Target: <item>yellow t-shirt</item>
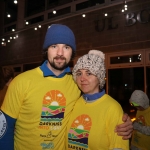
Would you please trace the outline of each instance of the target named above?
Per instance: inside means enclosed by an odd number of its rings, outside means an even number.
[[[47,149],[60,150],[64,150],[65,145],[65,141],[66,127],[72,110],[74,106],[76,101],[80,95],[80,91],[77,86],[74,82],[71,75],[66,75],[62,78],[44,77],[40,68],[37,68],[32,70],[25,72],[17,76],[10,84],[6,95],[5,100],[2,106],[2,111],[11,117],[17,119],[15,127],[15,133],[14,140],[15,150],[40,150]]]
[[[100,99],[90,103],[86,103],[84,99],[81,96],[80,98],[75,105],[74,109],[71,115],[71,119],[69,120],[68,129],[68,136],[66,144],[66,147],[68,147],[68,150],[80,149],[81,150],[111,150],[114,148],[121,148],[124,150],[129,150],[129,141],[127,140],[122,140],[122,137],[117,135],[114,131],[116,126],[117,125],[122,123],[122,118],[123,112],[121,107],[118,102],[113,99],[113,98],[106,94],[100,98]]]
[[[132,139],[131,143],[135,146],[141,149],[142,150],[150,150],[150,136],[146,135],[143,134],[136,130],[133,131]],[[150,106],[149,108],[143,111],[137,111],[136,117],[136,121],[137,121],[141,124],[145,126],[150,126]]]

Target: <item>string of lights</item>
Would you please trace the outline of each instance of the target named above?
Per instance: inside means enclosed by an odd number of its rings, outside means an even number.
[[[13,38],[11,35],[9,39],[8,37],[6,41],[5,38],[2,38],[2,43],[1,41],[2,46],[6,46],[6,42],[7,43],[11,42],[12,39],[17,39],[18,37],[18,35],[15,35]],[[128,10],[128,6],[126,0],[123,0],[123,5],[121,11],[122,12],[126,12],[124,11]],[[42,27],[43,26],[39,24],[33,27],[35,31],[36,31]],[[31,23],[27,20],[25,20],[25,26],[31,25],[29,24]],[[108,12],[104,12],[106,13],[103,13],[104,17],[108,17],[109,13]],[[57,13],[56,9],[53,9],[52,12],[55,16]],[[85,18],[86,17],[86,13],[82,13],[82,17]],[[11,14],[7,13],[7,17],[10,18],[11,16]],[[16,0],[14,0],[14,4],[18,4],[18,1]],[[11,31],[14,32],[15,32],[15,30],[13,27]]]

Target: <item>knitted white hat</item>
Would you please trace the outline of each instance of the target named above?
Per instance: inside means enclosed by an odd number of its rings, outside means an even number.
[[[100,89],[102,89],[105,83],[105,75],[106,71],[104,61],[105,61],[105,57],[104,53],[98,50],[90,50],[89,53],[79,58],[77,62],[72,71],[73,75],[73,77],[76,83],[76,72],[80,69],[86,69],[88,70],[99,79],[100,85]]]

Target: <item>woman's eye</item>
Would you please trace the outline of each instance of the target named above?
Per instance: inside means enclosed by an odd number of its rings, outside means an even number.
[[[91,73],[87,73],[88,76],[93,74]]]
[[[80,73],[76,73],[76,76],[80,76],[82,74]]]

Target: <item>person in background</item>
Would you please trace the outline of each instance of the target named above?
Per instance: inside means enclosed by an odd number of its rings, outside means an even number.
[[[150,108],[149,99],[148,97],[143,91],[139,90],[135,90],[132,94],[129,100],[130,104],[136,108],[137,108],[136,119],[133,123],[133,133],[131,141],[131,150],[150,150]]]
[[[45,38],[43,46],[43,50],[47,58],[42,65],[34,69],[25,72],[20,74],[12,80],[10,84],[2,106],[1,107],[0,118],[3,129],[0,135],[0,149],[11,150],[41,150],[46,149],[61,150],[65,150],[65,137],[67,130],[66,131],[67,124],[70,118],[70,115],[78,98],[79,98],[81,93],[74,81],[72,77],[71,71],[68,65],[71,59],[73,58],[76,51],[75,37],[71,29],[65,25],[57,24],[52,24],[48,29]],[[131,138],[132,128],[132,123],[128,115],[122,115],[125,123],[117,126],[116,130],[119,135],[126,139]]]
[[[79,149],[90,150],[129,150],[129,140],[124,140],[115,133],[114,130],[115,126],[122,123],[122,119],[123,111],[120,104],[110,96],[106,94],[103,88],[105,84],[105,75],[106,71],[105,66],[105,54],[98,50],[90,50],[89,53],[79,58],[73,69],[72,74],[73,72],[73,77],[78,86],[83,93],[83,94],[77,101],[75,105],[68,124],[68,141],[67,145],[69,150]]]
[[[6,68],[5,70],[5,74],[3,78],[4,78],[4,85],[2,89],[0,91],[0,108],[2,104],[6,93],[8,87],[10,83],[14,77],[14,73],[12,68]]]

